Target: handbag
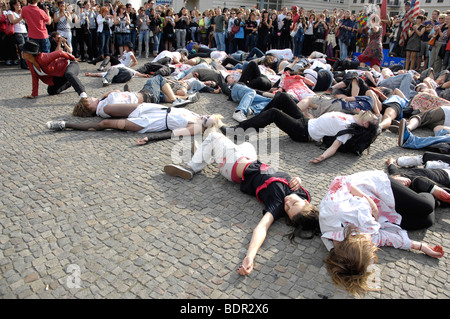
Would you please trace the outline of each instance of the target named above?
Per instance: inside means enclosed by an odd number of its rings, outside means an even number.
[[[429,40],[428,45],[433,46],[434,46],[436,41],[437,35],[436,35],[431,39]]]
[[[5,31],[4,31],[7,36],[13,35],[15,33],[14,28],[14,24],[12,24],[7,16],[6,17]]]

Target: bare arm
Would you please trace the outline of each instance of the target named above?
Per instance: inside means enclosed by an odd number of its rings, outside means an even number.
[[[312,163],[317,163],[321,162],[326,159],[332,156],[336,153],[338,149],[342,144],[342,142],[336,139],[333,143],[323,154],[316,158],[310,161]]]
[[[254,230],[252,236],[247,252],[246,256],[243,261],[242,265],[239,267],[238,272],[241,275],[247,275],[251,273],[254,266],[253,262],[256,255],[259,249],[263,243],[266,237],[268,230],[272,223],[273,223],[274,219],[272,214],[267,211],[261,220]]]

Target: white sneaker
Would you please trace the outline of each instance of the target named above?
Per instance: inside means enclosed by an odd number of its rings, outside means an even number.
[[[440,160],[436,160],[438,161],[427,161],[425,165],[425,168],[430,169],[450,169],[450,165],[449,164],[444,162]]]
[[[239,122],[243,122],[243,121],[247,120],[247,118],[245,114],[241,111],[237,111],[236,113],[235,111],[232,117],[234,117],[232,118]]]
[[[179,98],[177,98],[174,102],[173,100],[172,106],[175,107],[183,107],[191,103],[189,100],[183,100]]]
[[[49,121],[46,123],[46,127],[51,130],[58,131],[64,130],[65,128],[65,121]]]
[[[200,98],[200,93],[197,92],[188,96],[188,100],[192,103],[197,102]]]
[[[103,87],[109,86],[111,83],[109,83],[107,79],[104,78],[102,81],[103,83]]]
[[[422,155],[417,155],[419,156],[403,156],[398,158],[397,161],[397,165],[400,167],[412,167],[419,166],[423,164]]]

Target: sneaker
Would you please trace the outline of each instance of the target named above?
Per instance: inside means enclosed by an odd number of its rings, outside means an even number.
[[[391,125],[388,129],[389,131],[395,134],[398,134],[399,128],[399,126],[397,125]]]
[[[127,84],[125,84],[123,90],[125,92],[130,92],[129,85]]]
[[[189,100],[183,100],[179,98],[177,98],[172,104],[173,107],[183,107],[191,103]]]
[[[194,173],[191,169],[182,167],[182,166],[171,164],[164,166],[164,172],[169,175],[171,176],[180,177],[184,179],[189,180],[193,178]]]
[[[397,165],[400,167],[413,167],[423,165],[423,159],[422,155],[418,155],[416,156],[402,156],[397,159]]]
[[[403,118],[400,122],[399,126],[398,135],[398,145],[401,146],[406,142],[410,135],[410,134],[406,126],[406,120]]]
[[[247,120],[247,118],[245,114],[241,111],[238,111],[234,112],[234,113],[232,117],[234,117],[232,118],[239,122],[243,122],[243,121]]]
[[[104,72],[106,69],[106,67],[102,66],[100,66],[97,70],[97,71],[102,72]]]
[[[103,87],[109,86],[111,83],[107,82],[109,81],[105,79],[103,79],[102,83],[103,81]]]
[[[449,164],[444,162],[440,160],[436,160],[438,161],[427,161],[425,165],[425,168],[430,169],[450,169],[450,165]]]
[[[188,100],[192,103],[197,102],[200,98],[200,93],[197,92],[188,96]]]
[[[46,123],[46,127],[51,130],[58,131],[64,130],[65,128],[65,121],[49,121]]]

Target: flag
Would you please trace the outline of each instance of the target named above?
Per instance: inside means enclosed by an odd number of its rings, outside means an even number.
[[[380,10],[380,16],[381,20],[386,20],[388,19],[387,14],[387,1],[389,0],[382,0],[382,2]],[[386,23],[383,22],[382,24],[383,30],[383,37],[386,33]]]
[[[409,20],[409,18],[413,18],[413,19],[418,16],[419,12],[420,2],[420,0],[412,0],[411,3],[409,11],[405,14],[405,18],[407,19],[402,30],[401,36],[399,41],[399,45],[402,46],[404,45],[407,38],[407,33],[410,28],[412,25]]]

